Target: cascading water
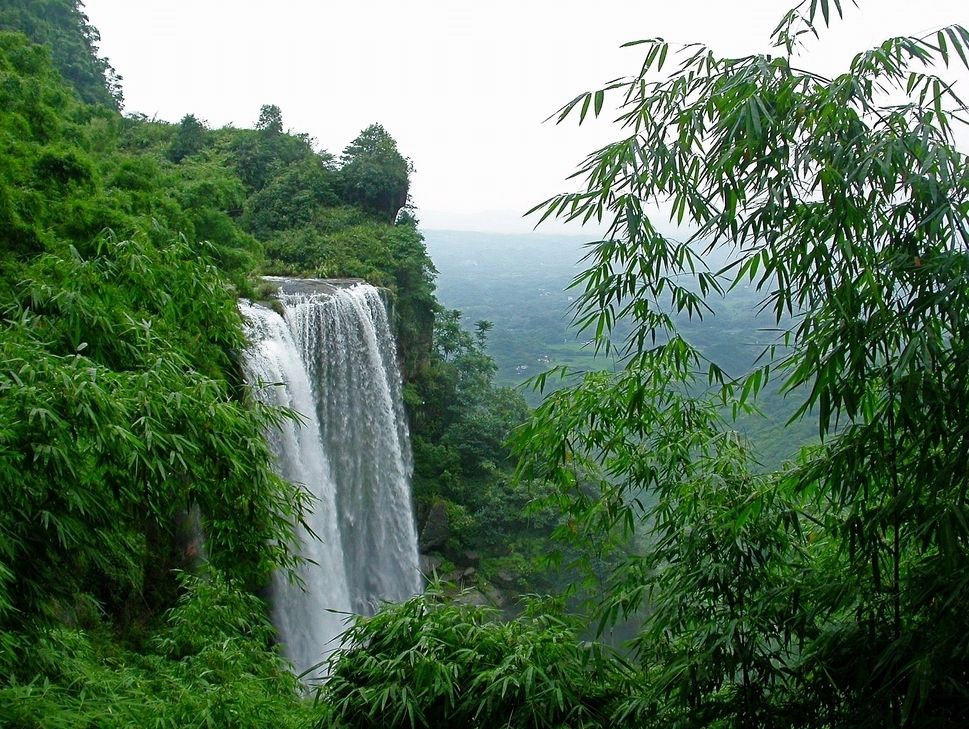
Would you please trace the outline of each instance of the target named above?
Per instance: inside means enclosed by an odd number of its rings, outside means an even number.
[[[380,600],[401,600],[420,591],[416,532],[410,497],[411,455],[394,345],[382,300],[374,287],[357,285],[321,302],[319,296],[283,295],[286,314],[313,382],[325,383],[325,395],[317,399],[318,415],[332,469],[338,486],[337,499],[347,578],[354,612],[373,613]]]
[[[325,655],[337,647],[331,642],[342,630],[342,617],[326,609],[349,611],[350,603],[336,509],[336,488],[325,454],[320,446],[321,438],[315,411],[315,397],[303,363],[286,323],[277,313],[263,307],[242,302],[241,307],[246,320],[250,344],[243,363],[247,378],[264,402],[291,408],[303,414],[303,423],[288,421],[268,436],[276,456],[279,474],[307,490],[315,498],[305,524],[320,538],[315,540],[302,525],[297,528],[295,551],[308,560],[298,569],[302,585],[292,583],[285,575],[275,574],[273,581],[273,617],[281,638],[285,654],[299,674],[322,660]]]
[[[273,584],[273,614],[286,655],[299,673],[317,663],[337,646],[333,640],[344,628],[342,616],[327,610],[370,614],[383,601],[403,600],[421,590],[416,533],[409,486],[412,464],[394,344],[382,299],[375,288],[360,283],[349,288],[331,288],[325,293],[288,293],[287,281],[280,280],[285,318],[262,306],[246,303],[241,304],[251,344],[243,362],[247,379],[264,401],[292,408],[303,416],[302,426],[290,423],[270,436],[281,475],[307,489],[315,500],[306,522],[319,539],[300,529],[297,551],[313,563],[304,564],[300,574],[305,590],[278,575]],[[294,281],[294,288],[314,288]]]

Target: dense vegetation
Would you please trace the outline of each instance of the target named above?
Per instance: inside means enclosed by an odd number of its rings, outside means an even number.
[[[282,416],[244,398],[233,358],[244,342],[230,278],[242,280],[256,242],[237,227],[208,244],[180,234],[221,215],[183,181],[190,176],[148,155],[127,154],[121,143],[130,126],[112,109],[82,104],[54,70],[48,51],[18,34],[0,33],[0,145],[0,228],[3,232],[0,350],[0,647],[0,724],[16,726],[137,726],[150,717],[179,727],[187,716],[206,716],[275,700],[282,715],[299,709],[292,677],[269,649],[271,633],[261,603],[251,596],[272,570],[286,568],[293,560],[282,546],[303,503],[299,492],[276,476],[262,431]],[[198,561],[199,545],[192,524],[194,512],[204,513],[209,576],[205,582],[178,575]]]
[[[0,28],[16,30],[25,34],[35,43],[42,44],[49,48],[55,68],[85,102],[102,105],[118,110],[123,106],[121,79],[107,59],[98,55],[99,33],[89,22],[80,3],[68,2],[61,0],[35,0],[28,3],[17,0],[1,0],[0,5]]]
[[[641,72],[569,102],[560,118],[602,114],[607,96],[620,95],[623,138],[593,153],[580,169],[586,188],[539,205],[542,214],[610,222],[576,279],[576,323],[616,367],[570,375],[517,431],[510,454],[503,436],[527,414],[521,395],[496,385],[487,320],[467,331],[459,314],[436,305],[432,265],[406,202],[411,166],[383,127],[371,125],[337,158],[285,128],[279,107],[264,105],[253,129],[213,129],[191,114],[176,124],[120,116],[117,82],[76,0],[0,4],[0,39],[0,590],[0,724],[12,726],[657,726],[963,726],[969,716],[969,586],[967,273],[969,166],[951,137],[961,103],[924,62],[968,64],[969,31],[954,26],[922,39],[898,37],[856,57],[843,75],[830,79],[802,70],[794,54],[841,6],[816,0],[786,14],[774,34],[776,55],[723,60],[701,46],[685,48],[672,71],[670,44],[644,40]],[[275,650],[262,590],[270,572],[294,564],[284,544],[304,505],[299,490],[275,476],[263,429],[289,414],[262,407],[246,394],[235,361],[243,342],[236,298],[261,294],[254,272],[364,277],[387,288],[394,306],[416,453],[415,496],[423,511],[447,514],[450,531],[436,546],[448,560],[477,559],[482,577],[534,585],[544,534],[553,529],[596,591],[579,618],[568,617],[561,602],[531,601],[514,621],[437,589],[353,623],[348,648],[333,655],[330,679],[310,701]],[[779,470],[764,474],[733,419],[779,388],[800,403],[794,417],[815,427],[819,442]],[[780,333],[752,367],[705,343],[703,328],[726,289],[748,286],[760,296]],[[695,232],[683,241],[658,232],[646,208],[650,200],[664,203]],[[619,654],[590,639],[626,621],[635,637]]]
[[[516,436],[521,476],[551,482],[568,517],[559,530],[564,540],[601,550],[637,533],[646,541],[606,567],[604,597],[592,613],[603,629],[630,615],[641,619],[627,664],[611,657],[603,668],[570,648],[566,637],[551,650],[523,624],[509,655],[484,658],[481,676],[462,680],[465,658],[490,647],[490,635],[476,633],[472,612],[463,619],[433,608],[392,613],[385,624],[359,621],[360,641],[343,664],[367,679],[366,693],[337,682],[323,693],[350,726],[364,709],[347,707],[350,694],[375,702],[392,695],[397,726],[432,725],[441,707],[485,725],[528,726],[959,727],[969,719],[969,630],[966,613],[969,556],[967,323],[969,168],[952,135],[965,107],[936,70],[952,63],[968,69],[969,30],[954,25],[921,38],[898,37],[855,57],[842,75],[831,78],[803,70],[805,44],[842,9],[839,3],[815,0],[785,14],[773,35],[775,54],[722,59],[701,44],[678,49],[659,39],[640,42],[645,59],[638,73],[577,97],[562,109],[560,119],[601,114],[609,97],[618,95],[622,138],[592,153],[579,169],[585,189],[552,198],[536,208],[544,216],[606,220],[609,234],[594,243],[577,283],[576,319],[602,353],[618,358],[616,370],[583,373],[549,396]],[[799,401],[794,419],[812,422],[821,441],[778,472],[759,474],[730,416],[752,407],[773,382]],[[778,331],[754,367],[743,371],[700,348],[685,321],[710,319],[726,289],[754,286]],[[681,239],[661,233],[653,223],[651,203],[658,202],[691,231]],[[416,677],[404,678],[383,647],[396,636],[411,636],[393,652],[413,656]],[[595,703],[563,662],[599,677]],[[509,681],[502,669],[524,654],[534,658]],[[556,716],[531,713],[536,699],[566,710]],[[494,704],[496,685],[508,701]]]
[[[288,414],[266,408],[248,396],[237,367],[238,352],[245,345],[235,299],[263,295],[257,273],[365,278],[389,291],[419,448],[418,468],[432,475],[452,467],[451,486],[471,473],[483,484],[488,463],[508,461],[503,437],[524,415],[519,401],[506,392],[504,403],[490,403],[492,366],[475,341],[472,352],[462,343],[465,368],[442,353],[441,337],[462,339],[454,313],[443,312],[434,347],[434,271],[406,203],[411,165],[381,125],[367,127],[338,159],[316,148],[312,139],[285,130],[280,108],[264,105],[253,129],[212,129],[192,114],[175,124],[119,115],[120,88],[107,60],[96,57],[97,35],[74,0],[2,5],[0,31],[0,312],[0,726],[295,726],[310,723],[317,713],[300,695],[299,684],[275,651],[263,593],[270,572],[294,564],[286,547],[292,522],[304,507],[302,493],[276,476],[263,432]],[[471,407],[494,418],[460,443],[444,436],[471,421]],[[425,481],[424,502],[440,498],[433,481]],[[457,487],[448,508],[463,509],[457,498],[474,490]]]

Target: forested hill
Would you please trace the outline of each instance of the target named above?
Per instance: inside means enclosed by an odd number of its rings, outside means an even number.
[[[38,241],[30,241],[35,227],[83,242],[92,241],[105,229],[122,238],[137,230],[148,232],[156,241],[177,234],[211,244],[215,262],[241,292],[248,292],[246,278],[252,271],[362,277],[404,294],[398,302],[407,374],[412,377],[429,346],[433,297],[432,268],[410,215],[397,216],[408,200],[410,163],[397,149],[395,141],[378,123],[366,128],[338,157],[319,149],[308,135],[286,131],[281,110],[272,104],[253,110],[255,129],[211,129],[192,114],[175,124],[116,114],[121,98],[116,75],[107,59],[96,57],[98,35],[74,0],[50,0],[44,3],[4,2],[0,9],[0,29],[21,32],[47,50],[14,49],[9,39],[7,61],[12,84],[5,125],[10,140],[33,145],[10,151],[14,159],[35,153],[39,161],[18,169],[29,184],[7,186],[23,198],[9,200],[9,219],[24,255],[45,249]],[[54,175],[71,193],[58,201],[40,193]],[[77,214],[63,215],[62,203],[77,209]],[[52,231],[46,221],[57,221]]]
[[[109,62],[96,56],[97,35],[74,0],[0,3],[0,542],[0,726],[188,726],[202,719],[213,726],[240,726],[240,716],[258,726],[306,725],[295,678],[272,649],[273,633],[259,593],[271,571],[293,564],[285,548],[292,520],[304,505],[297,489],[276,477],[263,432],[282,415],[247,399],[241,384],[235,356],[244,343],[236,298],[259,293],[257,274],[265,272],[364,277],[392,292],[408,376],[414,379],[428,359],[434,309],[432,268],[412,216],[398,212],[407,201],[410,164],[381,125],[369,127],[338,157],[317,149],[308,135],[287,132],[279,108],[264,105],[254,129],[211,129],[193,115],[173,124],[120,115],[121,93]],[[200,580],[192,526],[196,507],[205,520],[207,566]]]
[[[98,55],[100,36],[97,29],[91,25],[80,3],[64,0],[33,0],[27,3],[20,0],[0,0],[0,28],[25,34],[33,42],[48,47],[55,68],[85,103],[104,105],[119,111],[123,106],[123,94],[120,77],[107,59]]]
[[[502,441],[526,413],[520,396],[496,387],[483,340],[462,330],[457,313],[443,311],[434,297],[434,270],[408,204],[411,164],[382,125],[370,125],[338,155],[322,150],[308,135],[288,130],[281,110],[270,103],[253,110],[254,128],[213,128],[193,114],[173,123],[123,114],[119,76],[97,52],[98,35],[76,0],[4,1],[0,2],[0,587],[0,726],[309,726],[319,714],[276,651],[264,593],[270,572],[292,566],[291,524],[307,505],[299,488],[276,477],[264,432],[286,414],[252,401],[242,383],[237,354],[245,346],[236,299],[269,295],[261,274],[364,278],[389,292],[415,445],[418,505],[422,514],[434,506],[465,515],[451,530],[460,548],[509,541],[501,530],[518,519],[489,480],[507,481],[509,454]],[[199,518],[205,533],[205,559],[200,561]]]

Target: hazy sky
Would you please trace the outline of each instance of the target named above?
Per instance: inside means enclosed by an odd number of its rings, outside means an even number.
[[[126,110],[173,121],[191,112],[213,125],[253,126],[262,104],[279,104],[287,128],[315,136],[320,147],[337,154],[369,123],[382,122],[417,168],[411,192],[424,226],[507,231],[531,228],[517,217],[535,203],[574,186],[564,180],[585,154],[611,137],[608,125],[558,127],[542,121],[576,94],[637,69],[640,50],[618,48],[624,41],[657,36],[673,41],[703,41],[720,53],[741,54],[766,48],[765,39],[793,0],[639,0],[517,0],[359,0],[352,2],[291,0],[85,0],[86,12],[102,36],[101,51],[124,78]],[[969,4],[962,0],[860,0],[860,9],[846,6],[846,20],[826,35],[804,65],[830,72],[840,69],[852,53],[893,35],[917,33],[955,22],[969,26]]]

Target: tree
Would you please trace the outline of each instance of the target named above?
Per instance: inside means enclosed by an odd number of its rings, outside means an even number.
[[[475,324],[475,336],[479,347],[483,349],[485,346],[488,332],[494,328],[493,322],[486,320],[478,320]]]
[[[409,187],[409,176],[413,169],[413,164],[399,153],[396,142],[380,124],[372,124],[361,132],[353,142],[347,146],[341,157],[342,190],[344,199],[382,217],[393,223],[398,213],[407,203]]]
[[[427,436],[458,453],[465,476],[478,476],[487,464],[503,464],[510,459],[504,443],[513,428],[525,420],[528,410],[522,394],[512,389],[497,386],[494,380],[498,367],[487,353],[487,333],[492,327],[491,322],[483,320],[476,322],[474,335],[462,327],[461,311],[444,309],[436,313],[434,324],[434,346],[431,370],[426,378],[420,382],[423,405],[415,415],[415,430],[417,436]]]
[[[313,149],[311,137],[304,134],[290,134],[284,132],[281,108],[275,105],[262,105],[254,130],[241,131],[231,137],[231,148],[236,160],[236,166],[240,177],[253,192],[261,191],[274,177],[284,174],[290,165],[318,158],[317,163],[329,164],[330,156],[324,152],[317,154]]]
[[[580,529],[635,525],[661,541],[673,525],[690,523],[698,492],[730,482],[732,494],[717,507],[733,520],[749,578],[745,600],[714,611],[717,594],[697,598],[707,617],[674,621],[663,608],[697,585],[698,573],[726,568],[727,533],[706,542],[686,561],[669,552],[663,562],[632,558],[616,575],[604,616],[606,623],[647,603],[661,606],[646,621],[640,649],[665,641],[667,666],[678,667],[681,691],[662,678],[649,698],[661,706],[678,694],[682,711],[741,700],[727,712],[741,725],[764,725],[763,700],[775,718],[797,705],[801,723],[866,726],[957,725],[969,709],[969,620],[957,607],[969,601],[969,286],[969,177],[966,156],[956,148],[952,127],[965,124],[964,107],[936,66],[968,65],[969,31],[953,25],[920,37],[897,37],[855,56],[844,73],[830,78],[800,68],[807,43],[842,5],[813,0],[788,11],[772,34],[775,54],[723,59],[698,43],[677,49],[659,38],[635,42],[646,54],[639,73],[577,97],[561,109],[557,119],[602,114],[607,96],[619,95],[622,138],[590,154],[579,170],[585,189],[553,197],[536,208],[543,217],[608,221],[608,233],[591,246],[575,312],[579,327],[594,330],[597,347],[623,355],[626,368],[613,376],[593,376],[546,401],[519,440],[525,473],[544,474],[563,485]],[[722,465],[744,457],[723,447],[730,424],[717,422],[715,403],[747,409],[770,380],[801,401],[797,418],[816,417],[822,445],[765,484]],[[717,296],[746,282],[760,290],[779,330],[752,371],[728,373],[679,334],[677,317],[714,317]],[[571,492],[570,464],[580,458],[605,464],[610,477],[595,498]],[[755,644],[737,639],[756,609],[758,630],[768,631],[758,685],[767,694],[745,695]],[[697,668],[717,655],[701,647],[712,630],[720,647],[736,643],[739,662],[714,664],[731,672],[707,683]],[[690,227],[682,239],[661,232],[655,223],[654,203],[667,206],[671,222]],[[714,251],[730,253],[730,265],[710,270],[703,258]],[[784,517],[762,534],[763,517],[779,508]],[[611,335],[618,320],[629,323],[629,336],[618,342]]]
[[[301,160],[290,163],[278,171],[264,187],[249,198],[246,205],[244,220],[246,226],[257,238],[266,239],[275,232],[293,229],[310,224],[321,208],[337,206],[340,201],[333,190],[335,174],[327,155],[308,155]]]
[[[200,120],[192,114],[187,114],[180,122],[167,153],[168,158],[175,163],[179,163],[186,157],[198,154],[205,146],[207,128],[204,121]]]
[[[260,110],[259,117],[255,126],[256,129],[269,134],[281,134],[283,130],[282,113],[280,107],[276,105],[263,105]]]

